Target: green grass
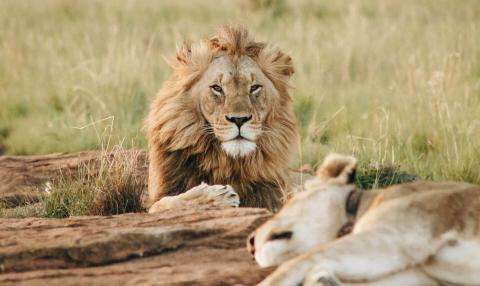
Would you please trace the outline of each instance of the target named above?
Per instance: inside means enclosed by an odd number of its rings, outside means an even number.
[[[42,203],[36,203],[34,204],[28,204],[14,208],[8,208],[5,206],[1,206],[0,204],[0,218],[17,218],[40,217],[45,217],[44,206]]]
[[[145,147],[144,136],[140,127],[150,102],[170,72],[162,57],[172,55],[177,44],[184,39],[195,39],[211,35],[217,26],[226,23],[245,23],[257,37],[279,45],[293,57],[296,71],[293,78],[295,110],[301,124],[302,144],[295,166],[308,163],[315,167],[328,152],[355,154],[363,166],[389,166],[433,180],[461,180],[480,183],[480,62],[480,6],[476,0],[436,0],[350,1],[278,0],[232,1],[227,0],[161,1],[26,1],[0,0],[0,150],[12,154],[32,154],[104,148],[104,136],[109,136],[112,145],[125,140],[127,146]]]
[[[394,166],[390,165],[386,166],[370,166],[360,166],[356,179],[356,185],[360,188],[366,190],[368,189],[383,188],[391,185],[412,182],[420,178],[415,175],[402,171],[399,166]]]

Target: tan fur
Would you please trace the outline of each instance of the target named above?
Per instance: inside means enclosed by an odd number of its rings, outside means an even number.
[[[258,262],[265,266],[286,262],[259,285],[388,285],[473,285],[480,285],[480,224],[480,187],[466,183],[448,182],[429,182],[421,181],[394,186],[379,190],[363,191],[355,217],[356,221],[352,233],[337,239],[335,235],[349,219],[345,207],[346,201],[355,187],[351,184],[339,184],[339,179],[350,171],[347,162],[352,160],[345,156],[345,160],[326,160],[319,171],[319,177],[306,184],[306,192],[295,195],[275,217],[255,231],[249,242]],[[331,179],[324,174],[332,174]],[[292,232],[287,237],[286,232]]]
[[[239,195],[242,206],[259,207],[266,207],[272,210],[279,207],[289,185],[289,173],[288,168],[297,140],[297,129],[292,106],[292,101],[288,93],[288,80],[293,71],[291,58],[279,50],[252,39],[245,28],[226,26],[219,29],[218,34],[209,40],[204,40],[191,44],[185,44],[178,50],[176,58],[171,62],[173,73],[165,83],[152,104],[146,122],[150,161],[149,176],[149,196],[151,204],[166,196],[178,195],[204,182],[211,184],[231,185]],[[239,91],[233,91],[220,111],[217,107],[213,112],[214,103],[206,100],[201,88],[203,75],[214,61],[223,57],[234,64],[251,61],[251,65],[258,66],[273,87],[270,93],[263,96],[269,99],[261,102],[265,115],[263,121],[257,119],[255,110],[253,122],[261,127],[263,131],[256,140],[257,147],[255,151],[247,156],[237,157],[228,156],[222,149],[217,135],[210,132],[205,112],[211,112],[215,125],[226,124],[224,119],[227,112],[244,112],[249,104]]]
[[[321,182],[327,182],[330,184],[340,184],[344,185],[352,182],[348,182],[355,176],[356,166],[356,159],[352,157],[349,157],[336,154],[329,154],[324,160],[321,166],[318,168],[316,176],[320,179]]]
[[[149,210],[149,213],[154,213],[170,209],[174,209],[195,207],[198,208],[202,206],[226,207],[238,207],[240,202],[238,195],[230,186],[216,185],[208,185],[203,183],[177,196],[169,196],[165,197],[153,204]]]

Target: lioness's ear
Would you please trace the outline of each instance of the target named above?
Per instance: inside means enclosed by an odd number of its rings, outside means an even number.
[[[357,161],[354,157],[337,154],[329,154],[324,160],[322,164],[317,171],[317,177],[321,180],[325,182],[330,182],[340,184],[353,184],[355,180],[356,172],[356,165]]]

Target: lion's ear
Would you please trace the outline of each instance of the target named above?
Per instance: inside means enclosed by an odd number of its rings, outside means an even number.
[[[210,38],[209,43],[210,48],[213,52],[226,51],[227,49],[227,47],[226,46],[221,44],[219,39],[216,35],[215,37]]]
[[[322,164],[317,171],[317,177],[324,182],[330,182],[340,184],[353,184],[355,180],[356,172],[356,168],[357,162],[354,157],[337,154],[329,154],[324,160]]]
[[[266,47],[266,44],[262,42],[257,42],[251,41],[245,48],[245,53],[249,56],[253,58],[257,58],[262,50]]]
[[[288,81],[293,74],[294,73],[294,69],[291,57],[281,51],[277,48],[270,46],[262,47],[258,54],[257,61],[260,66],[269,79],[273,82],[277,89],[281,89],[285,90],[288,89],[289,85]]]
[[[181,80],[187,89],[193,82],[199,78],[201,74],[208,66],[212,59],[212,55],[207,42],[205,41],[201,41],[192,44],[185,42],[179,47],[177,48],[177,52],[175,57],[173,60],[167,61],[174,70],[179,75],[178,79]]]
[[[293,64],[291,57],[286,54],[280,50],[274,47],[268,46],[262,47],[258,57],[259,58],[259,62],[262,67],[267,70],[267,72],[276,77],[282,77],[288,79],[294,73],[294,69]]]
[[[294,71],[292,60],[290,56],[286,54],[279,50],[278,50],[274,58],[273,59],[274,66],[276,67],[278,73],[282,74],[283,75],[289,77],[293,75]]]
[[[184,65],[188,65],[191,59],[192,50],[191,48],[191,44],[187,42],[185,42],[177,49],[176,58],[177,63]]]

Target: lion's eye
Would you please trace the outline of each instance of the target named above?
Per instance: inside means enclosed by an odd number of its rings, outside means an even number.
[[[256,84],[254,85],[252,85],[250,89],[250,93],[253,95],[257,95],[260,91],[262,89],[262,85]]]
[[[223,93],[223,89],[218,85],[215,84],[211,86],[210,87],[213,93],[217,96],[219,96]]]

